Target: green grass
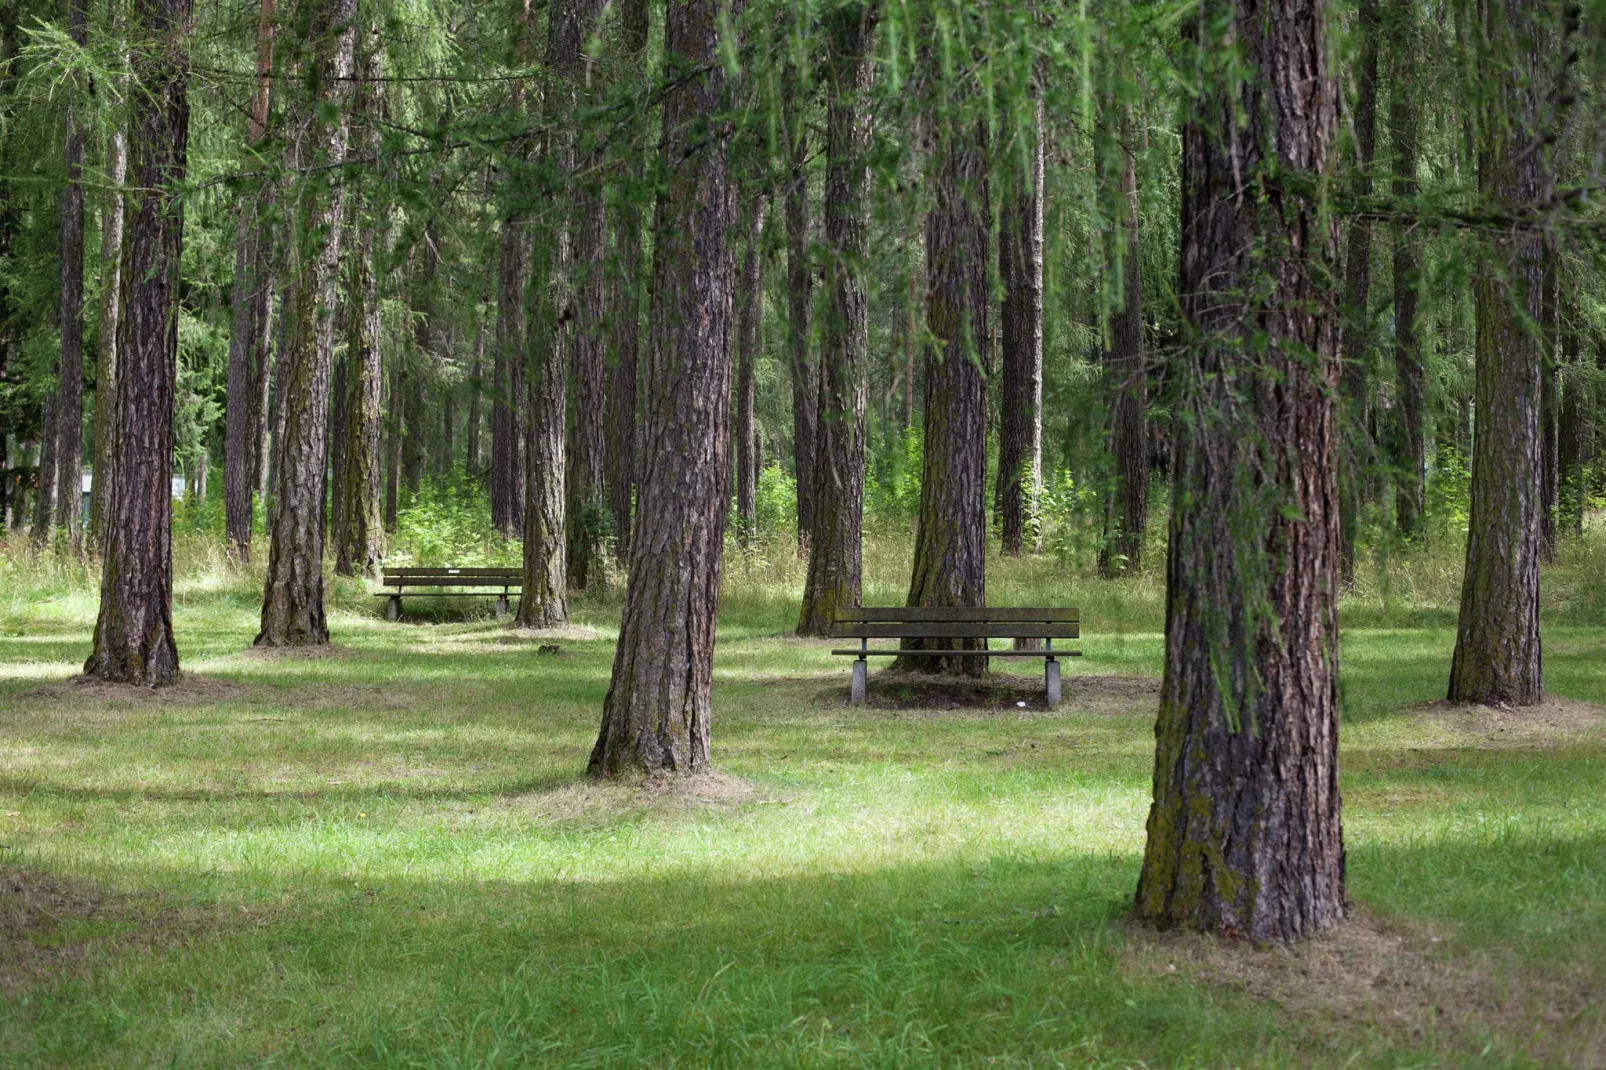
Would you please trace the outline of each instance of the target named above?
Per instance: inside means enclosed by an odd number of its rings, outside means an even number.
[[[204,564],[182,567],[175,615],[186,672],[217,682],[166,698],[59,688],[86,656],[96,600],[81,572],[11,554],[0,562],[0,672],[0,896],[8,873],[40,874],[101,896],[101,907],[0,930],[0,948],[50,968],[0,991],[0,1061],[9,1065],[753,1066],[1356,1065],[1538,1065],[1606,1060],[1606,729],[1583,722],[1501,738],[1441,724],[1414,707],[1442,695],[1455,617],[1436,604],[1389,604],[1363,591],[1345,608],[1343,765],[1351,894],[1361,911],[1423,946],[1443,978],[1362,1013],[1268,1001],[1254,979],[1269,953],[1244,951],[1231,977],[1209,964],[1164,977],[1143,966],[1151,941],[1125,920],[1142,850],[1154,713],[1141,685],[1069,684],[1066,709],[847,709],[845,663],[789,637],[797,569],[781,554],[733,560],[716,664],[714,757],[731,781],[702,796],[593,789],[580,779],[607,685],[619,604],[583,599],[555,658],[455,604],[388,626],[355,587],[340,588],[331,656],[282,658],[245,653],[256,627],[255,577]],[[1099,584],[1042,561],[998,564],[989,585],[993,601],[1078,602],[1090,620],[1075,677],[1156,675],[1161,598],[1155,580]],[[1572,597],[1546,627],[1547,684],[1559,697],[1606,704],[1606,631]],[[897,599],[899,554],[873,550],[871,600]],[[1384,1011],[1395,999],[1446,1002],[1402,1026]]]

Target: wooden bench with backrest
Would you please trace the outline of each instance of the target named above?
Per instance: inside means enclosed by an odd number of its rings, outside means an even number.
[[[509,592],[522,589],[522,569],[513,567],[415,567],[384,569],[381,585],[394,590],[375,593],[377,597],[387,598],[386,618],[393,622],[401,618],[403,592],[407,589],[428,589],[426,597],[496,597],[496,612],[505,616],[509,611]]]
[[[852,703],[861,706],[866,700],[868,656],[1031,658],[1045,659],[1045,686],[1048,706],[1058,706],[1061,698],[1061,679],[1058,658],[1080,656],[1082,651],[1054,647],[1054,641],[1080,639],[1078,608],[1004,607],[876,607],[839,609],[834,618],[832,638],[859,639],[859,649],[835,649],[831,654],[855,657],[852,680]],[[981,640],[981,649],[909,649],[901,647],[870,648],[870,639],[927,640]],[[1043,645],[1037,648],[985,649],[989,640],[1041,640]]]

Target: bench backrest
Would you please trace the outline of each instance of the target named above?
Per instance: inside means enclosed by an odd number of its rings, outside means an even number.
[[[834,619],[832,635],[838,638],[1010,638],[1079,639],[1079,609],[1043,607],[866,607],[839,609]]]
[[[500,586],[510,582],[517,583],[522,580],[522,570],[514,567],[472,567],[460,568],[438,567],[411,567],[407,568],[388,568],[383,571],[382,586]]]

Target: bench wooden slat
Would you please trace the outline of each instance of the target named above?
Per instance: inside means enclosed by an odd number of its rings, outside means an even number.
[[[416,590],[399,595],[394,591],[373,592],[370,596],[380,598],[397,598],[404,597],[409,600],[416,599],[424,599],[458,597],[501,598],[502,590],[491,591],[429,590]]]
[[[425,587],[429,586],[452,587],[490,587],[521,586],[522,577],[470,577],[452,576],[409,578],[399,578],[386,575],[380,585],[390,587]]]
[[[897,648],[865,649],[838,649],[830,651],[832,655],[860,657],[865,656],[904,656],[985,657],[1011,658],[1082,657],[1082,650],[1019,650],[1005,649],[983,650],[906,650]]]
[[[902,623],[838,623],[833,627],[832,636],[836,638],[910,638],[954,639],[967,638],[1033,638],[1074,639],[1080,637],[1078,623],[993,623],[935,622],[906,622]]]
[[[1079,608],[1023,607],[844,607],[837,610],[835,617],[837,622],[1019,622],[1070,623],[1079,622]]]
[[[500,579],[506,577],[517,578],[522,576],[522,569],[507,567],[485,568],[442,568],[396,568],[383,570],[383,575],[388,579],[398,579],[406,581],[432,579],[438,577],[490,578]]]

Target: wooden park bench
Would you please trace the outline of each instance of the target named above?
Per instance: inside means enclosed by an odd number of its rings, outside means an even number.
[[[382,586],[394,589],[388,592],[377,592],[375,596],[388,598],[386,613],[387,620],[394,622],[400,619],[402,612],[403,590],[428,588],[427,597],[496,597],[496,611],[500,616],[509,613],[509,592],[522,589],[522,569],[507,567],[472,567],[466,568],[418,567],[414,568],[388,568],[383,571]]]
[[[1044,658],[1047,704],[1056,708],[1061,698],[1060,656],[1081,656],[1081,650],[1054,649],[1054,640],[1079,639],[1079,610],[1075,608],[1006,608],[879,607],[839,609],[834,619],[832,637],[860,640],[859,649],[834,649],[831,654],[855,657],[852,680],[852,704],[862,705],[866,698],[868,656],[1031,658]],[[981,639],[984,648],[988,639],[1042,639],[1044,646],[1034,649],[934,649],[870,648],[870,639],[927,640]]]

